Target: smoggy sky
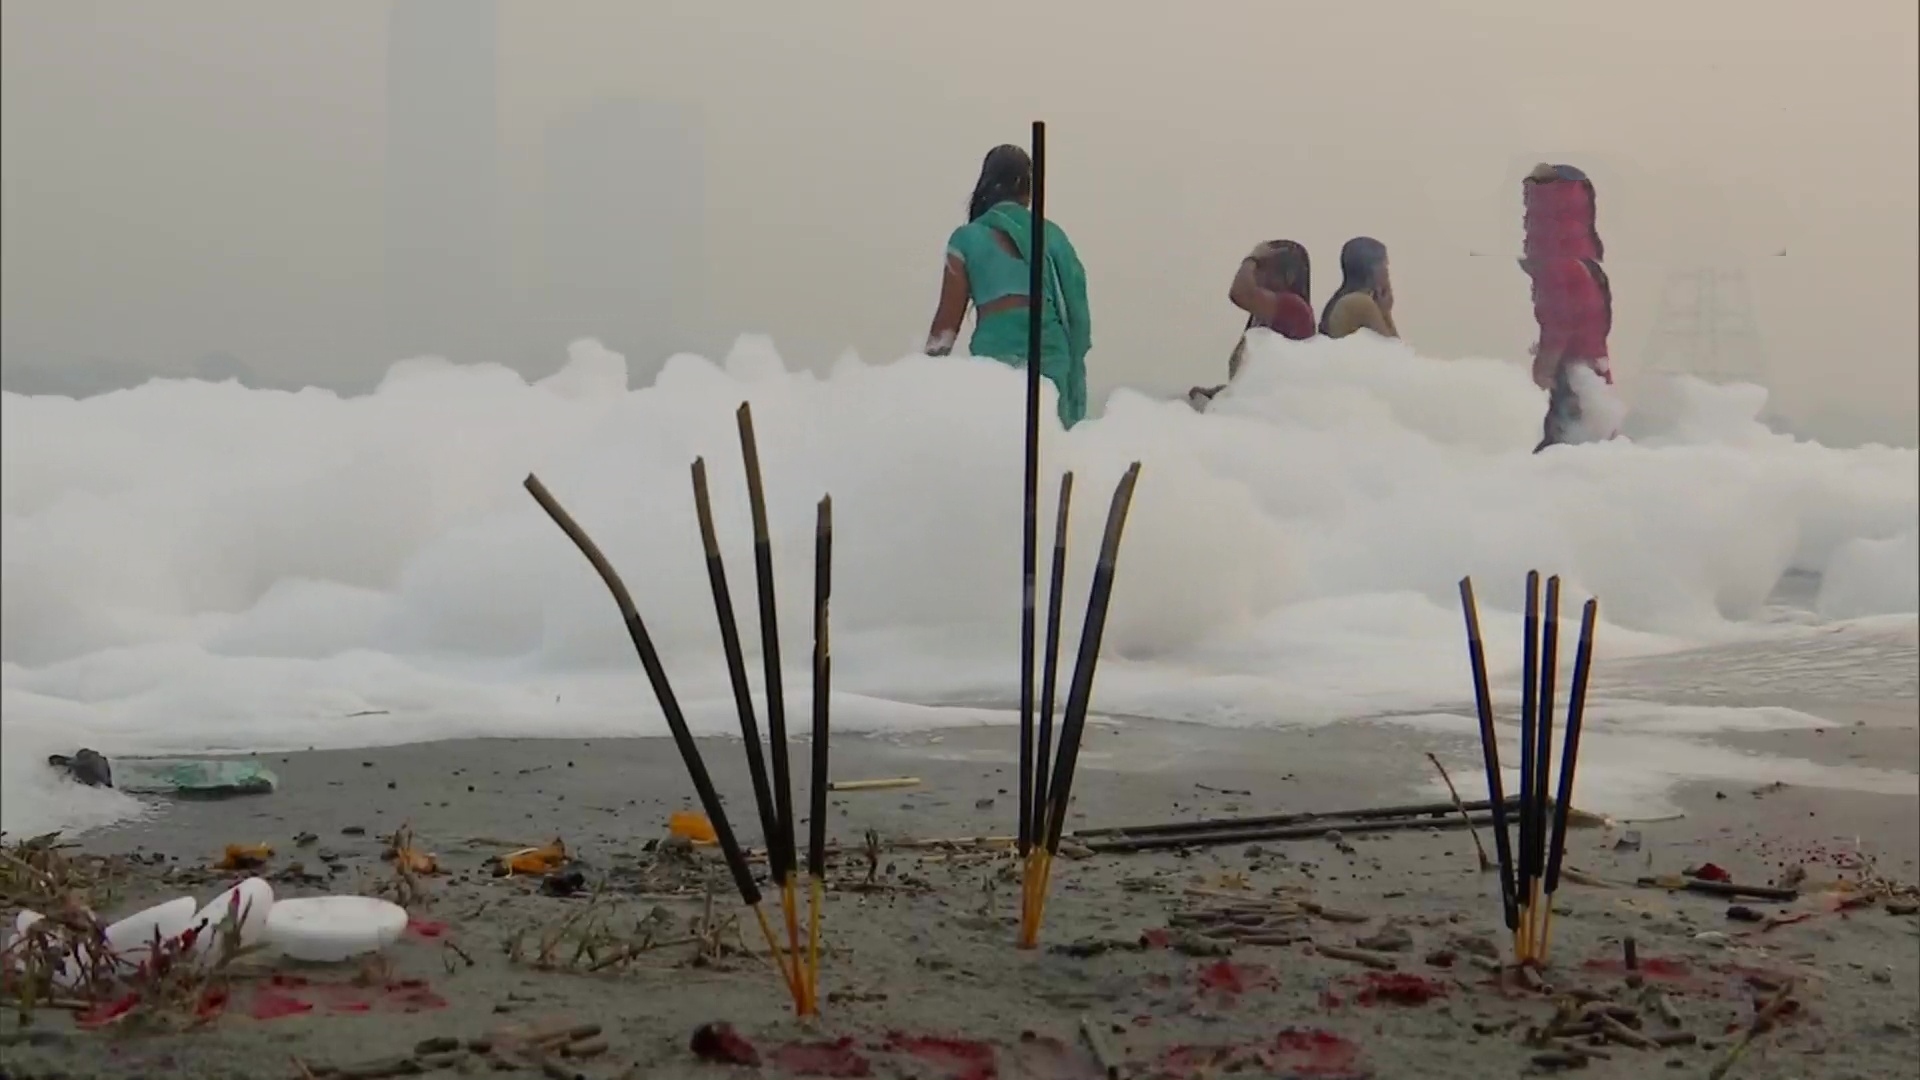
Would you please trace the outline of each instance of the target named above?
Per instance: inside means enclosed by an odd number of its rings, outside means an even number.
[[[1509,257],[1518,246],[1518,176],[1537,159],[1574,160],[1595,176],[1617,307],[1612,349],[1630,391],[1671,274],[1713,266],[1744,270],[1778,406],[1794,417],[1856,416],[1911,432],[1916,412],[1920,127],[1913,0],[1605,0],[1392,0],[1318,6],[1207,0],[1191,4],[984,0],[948,7],[883,0],[502,0],[497,21],[497,167],[487,244],[448,249],[444,268],[391,270],[388,166],[389,6],[385,1],[6,0],[4,46],[4,342],[9,365],[109,357],[173,371],[221,351],[276,379],[366,381],[394,358],[396,327],[480,272],[497,292],[475,312],[476,335],[530,369],[551,367],[572,335],[645,338],[713,351],[742,329],[773,333],[792,362],[824,363],[850,347],[873,360],[905,353],[923,336],[937,288],[940,256],[987,148],[1050,122],[1049,210],[1074,237],[1092,278],[1095,385],[1218,382],[1240,322],[1223,297],[1238,258],[1256,241],[1286,235],[1310,246],[1318,302],[1337,284],[1339,243],[1359,232],[1391,248],[1400,328],[1423,353],[1523,357],[1531,336],[1526,284]],[[581,123],[612,99],[681,134],[633,139],[671,161],[596,145],[638,128]],[[426,48],[424,79],[457,62]]]

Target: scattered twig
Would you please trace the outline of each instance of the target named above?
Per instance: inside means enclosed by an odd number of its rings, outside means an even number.
[[[923,782],[917,777],[895,777],[858,780],[831,781],[827,786],[827,790],[834,792],[856,792],[897,789],[918,786]]]
[[[1642,877],[1637,880],[1637,885],[1646,888],[1660,888],[1672,891],[1686,891],[1721,897],[1735,897],[1779,901],[1791,901],[1799,898],[1799,889],[1745,884],[1728,881],[1712,881],[1669,875],[1658,877]]]
[[[1384,955],[1355,948],[1329,944],[1315,944],[1316,951],[1323,956],[1354,962],[1379,971],[1397,971],[1397,963],[1392,959]]]
[[[1779,991],[1756,1015],[1741,1039],[1731,1047],[1727,1053],[1709,1073],[1709,1080],[1722,1080],[1745,1053],[1759,1035],[1770,1028],[1771,1022],[1785,1010],[1797,985],[1796,981],[1791,979]]]
[[[1121,1063],[1119,1058],[1113,1054],[1098,1026],[1088,1017],[1083,1016],[1080,1021],[1081,1034],[1100,1069],[1108,1080],[1119,1080],[1121,1073]]]
[[[1483,873],[1495,869],[1495,864],[1489,859],[1480,839],[1472,818],[1468,813],[1446,769],[1434,753],[1428,752],[1426,756],[1439,772],[1448,790],[1460,818],[1468,829],[1478,857],[1478,869]]]

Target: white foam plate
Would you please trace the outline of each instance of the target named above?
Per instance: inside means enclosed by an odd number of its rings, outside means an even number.
[[[132,969],[147,959],[151,952],[156,932],[163,941],[176,938],[192,926],[198,905],[192,896],[183,896],[139,911],[108,926],[104,932],[107,943],[119,969]],[[78,984],[87,962],[88,950],[79,947],[54,976],[56,986],[68,988]],[[16,933],[39,921],[39,916],[23,911],[16,920]]]
[[[192,896],[182,896],[135,913],[108,926],[105,935],[109,947],[123,966],[134,966],[146,959],[150,954],[156,931],[162,940],[176,938],[192,926],[199,906]]]
[[[242,947],[254,945],[265,938],[274,901],[273,891],[269,883],[259,878],[248,878],[220,894],[197,912],[193,918],[193,925],[201,928],[195,943],[195,953],[201,956],[213,954],[223,934],[223,927],[230,917],[239,917],[239,940]]]
[[[383,899],[358,896],[328,896],[280,900],[272,906],[268,921],[267,940],[293,959],[316,962],[337,962],[383,949],[398,939],[406,928],[408,917],[404,908]]]
[[[31,926],[43,918],[39,913],[23,909],[17,915],[12,928],[0,942],[0,953],[4,953],[6,967],[11,968],[18,961],[13,952],[13,947],[17,939],[23,937]]]

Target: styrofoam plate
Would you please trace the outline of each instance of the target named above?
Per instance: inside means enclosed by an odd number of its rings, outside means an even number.
[[[203,956],[213,953],[222,937],[224,925],[231,916],[240,918],[239,942],[242,947],[253,945],[265,938],[272,908],[275,901],[271,884],[259,878],[247,878],[217,896],[194,915],[192,924],[201,930],[195,942],[195,953]]]
[[[268,918],[267,940],[292,959],[317,962],[337,962],[383,949],[398,939],[406,928],[408,918],[404,908],[383,899],[359,896],[327,896],[279,900],[273,905]]]

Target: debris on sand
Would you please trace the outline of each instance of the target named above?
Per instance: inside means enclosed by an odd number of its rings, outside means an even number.
[[[700,1060],[717,1063],[756,1067],[761,1064],[761,1055],[753,1044],[735,1031],[731,1024],[721,1021],[704,1024],[695,1030],[690,1041],[690,1050]]]

